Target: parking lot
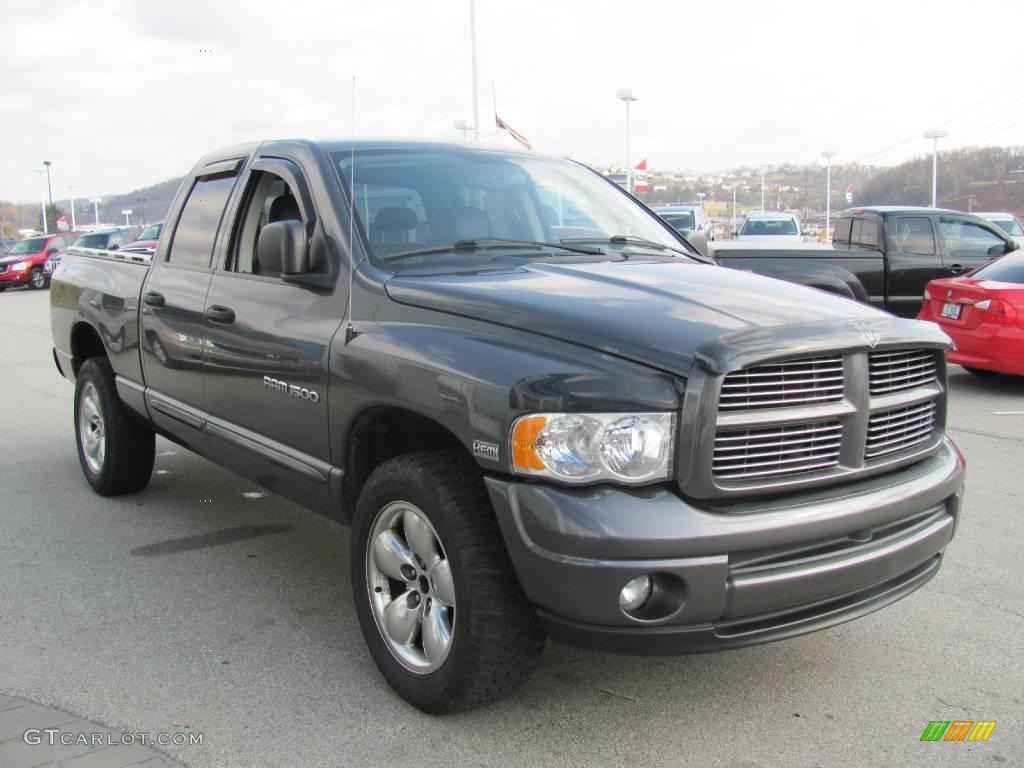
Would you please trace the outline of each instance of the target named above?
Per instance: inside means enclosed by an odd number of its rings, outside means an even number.
[[[1020,579],[1024,513],[1020,490],[1024,468],[1024,378],[978,379],[955,367],[950,374],[950,432],[969,460],[967,496],[959,531],[937,579],[905,600],[857,622],[785,642],[719,654],[666,658],[617,657],[550,644],[534,679],[510,698],[484,710],[434,719],[403,703],[380,678],[359,634],[348,585],[348,532],[163,440],[158,442],[157,471],[147,492],[109,500],[92,494],[79,470],[72,430],[72,385],[58,376],[52,362],[47,291],[16,290],[0,295],[0,357],[4,362],[0,554],[0,690],[118,728],[156,733],[183,727],[204,734],[203,744],[168,751],[188,766],[653,765],[749,766],[984,765],[1024,763],[1024,580]],[[922,743],[919,739],[929,720],[996,720],[998,725],[986,743]]]

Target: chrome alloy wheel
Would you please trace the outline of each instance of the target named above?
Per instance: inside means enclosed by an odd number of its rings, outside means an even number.
[[[105,426],[98,391],[92,382],[88,382],[83,386],[80,398],[78,421],[79,438],[86,463],[91,472],[98,475],[103,470],[106,448]]]
[[[376,624],[393,656],[408,670],[417,674],[427,674],[439,668],[448,656],[453,641],[456,615],[456,600],[451,567],[437,532],[421,510],[409,502],[395,500],[378,513],[367,542],[366,575],[368,594]]]

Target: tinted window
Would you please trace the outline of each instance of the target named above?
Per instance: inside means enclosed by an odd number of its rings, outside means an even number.
[[[798,232],[795,220],[786,218],[788,219],[751,219],[745,222],[741,230],[741,235],[763,235],[767,236],[786,235],[797,235]]]
[[[1003,282],[1024,284],[1024,252],[1017,251],[979,269],[971,274],[971,277],[981,279]]]
[[[1000,256],[1004,251],[995,252],[992,249],[1006,246],[1004,240],[989,230],[973,222],[942,219],[940,223],[940,229],[950,255],[953,259],[966,258],[982,258]]]
[[[691,231],[695,229],[695,218],[693,212],[667,212],[659,215],[677,231]]]
[[[876,248],[878,245],[878,230],[877,223],[873,220],[869,219],[857,220],[860,225],[859,232],[856,237],[851,237],[851,242],[863,247]]]
[[[903,253],[919,255],[932,255],[936,253],[934,236],[930,219],[924,217],[902,217],[896,220],[896,234],[897,248]]]
[[[150,226],[141,233],[137,240],[155,240],[159,239],[162,224],[156,224]]]
[[[834,229],[832,238],[833,242],[850,243],[852,219],[848,217],[838,219]]]
[[[232,175],[200,178],[196,181],[189,194],[173,234],[173,240],[166,260],[177,266],[208,268],[219,225],[227,202],[237,177]]]
[[[110,236],[107,232],[102,234],[93,234],[82,236],[75,241],[74,246],[80,248],[107,249]]]

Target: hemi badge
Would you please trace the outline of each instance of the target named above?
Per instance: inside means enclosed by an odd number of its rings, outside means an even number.
[[[475,456],[495,461],[499,461],[499,445],[497,444],[474,439],[473,444],[473,454]]]

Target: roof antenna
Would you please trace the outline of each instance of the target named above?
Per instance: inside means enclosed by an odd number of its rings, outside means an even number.
[[[352,119],[350,153],[349,223],[349,236],[348,240],[350,255],[349,290],[347,304],[347,311],[348,319],[345,338],[346,344],[350,343],[357,335],[353,328],[352,319],[353,315],[352,306],[354,302],[354,275],[357,265],[354,238],[354,206],[355,184],[355,136],[356,114],[356,76],[352,75]]]

